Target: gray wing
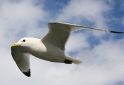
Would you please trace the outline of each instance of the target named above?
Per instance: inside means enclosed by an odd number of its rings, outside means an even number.
[[[11,54],[18,67],[21,71],[22,73],[29,77],[31,75],[30,72],[30,68],[29,55],[28,53],[24,53],[21,48],[17,47],[11,47]]]
[[[49,32],[48,33],[42,40],[44,42],[50,43],[58,47],[63,50],[65,50],[65,45],[71,33],[72,32],[76,30],[83,29],[88,29],[102,31],[110,33],[124,33],[124,32],[111,31],[111,30],[98,29],[89,27],[72,24],[67,23],[53,22],[52,22],[48,24],[49,28]]]
[[[73,30],[70,26],[69,24],[57,23],[50,23],[48,24],[49,28],[49,31],[47,35],[42,39],[43,42],[47,42],[52,44],[58,47],[63,50],[65,50],[65,46],[66,42],[68,39],[70,35]]]

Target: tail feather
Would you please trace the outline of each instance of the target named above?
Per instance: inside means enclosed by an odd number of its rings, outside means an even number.
[[[79,64],[83,62],[81,61],[68,56],[66,56],[66,59],[72,61],[72,63],[77,64]]]

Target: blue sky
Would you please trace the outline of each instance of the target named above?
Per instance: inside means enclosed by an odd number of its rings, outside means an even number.
[[[12,43],[17,42],[20,38],[25,37],[34,37],[41,38],[45,36],[48,32],[48,28],[47,23],[52,22],[64,22],[98,28],[102,29],[106,29],[120,31],[124,31],[124,1],[122,0],[66,0],[1,0],[0,7],[0,32],[1,30],[0,39],[1,39],[0,46],[0,52],[1,50],[0,58],[1,62],[0,63],[1,72],[0,83],[2,85],[35,85],[33,84],[42,85],[40,84],[47,85],[67,85],[65,84],[72,85],[124,85],[124,61],[123,63],[124,57],[124,38],[123,34],[111,34],[98,31],[90,30],[82,30],[72,33],[67,43],[65,52],[73,57],[74,57],[83,61],[83,63],[79,65],[73,65],[75,64],[70,65],[54,63],[38,59],[32,56],[30,57],[31,69],[31,74],[32,74],[31,78],[28,78],[22,74],[16,65],[11,56],[11,52],[10,48]]]

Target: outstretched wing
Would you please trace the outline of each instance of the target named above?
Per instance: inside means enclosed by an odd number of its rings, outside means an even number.
[[[21,71],[22,73],[29,77],[31,76],[30,72],[30,68],[29,55],[28,53],[24,53],[22,49],[19,47],[11,47],[11,54],[18,67]]]
[[[83,29],[88,29],[102,31],[110,33],[124,33],[124,32],[120,32],[108,30],[99,29],[87,27],[86,26],[82,26],[78,25],[65,23],[56,22],[52,22],[48,24],[49,28],[49,32],[48,33],[42,40],[44,42],[50,43],[58,47],[63,50],[65,49],[65,45],[71,33],[72,32],[76,30]]]
[[[65,50],[65,46],[66,42],[68,39],[70,35],[73,30],[69,24],[57,23],[50,23],[48,24],[49,28],[49,31],[47,35],[43,38],[42,39],[43,42],[47,42],[52,44],[58,47],[63,50]]]

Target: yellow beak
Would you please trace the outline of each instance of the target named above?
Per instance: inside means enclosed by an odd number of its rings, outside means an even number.
[[[19,46],[21,45],[17,43],[13,43],[15,44],[12,44],[12,46]]]

